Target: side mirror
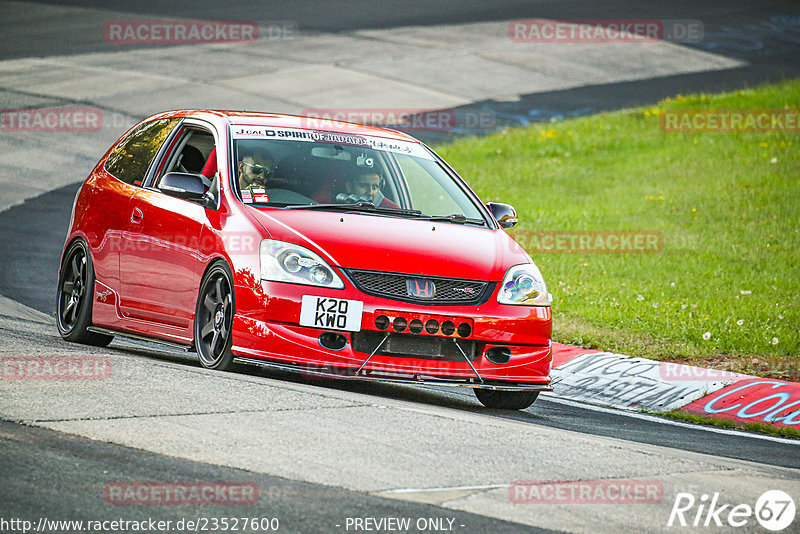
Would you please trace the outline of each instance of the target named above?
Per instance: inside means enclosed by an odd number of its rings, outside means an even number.
[[[158,185],[158,189],[167,195],[198,203],[206,207],[209,201],[209,196],[205,191],[205,187],[202,179],[200,175],[187,173],[175,172],[171,172],[164,175],[160,180]]]
[[[500,203],[490,203],[492,202],[486,204],[486,206],[498,222],[502,228],[511,228],[518,223],[518,217],[516,211],[511,205]]]

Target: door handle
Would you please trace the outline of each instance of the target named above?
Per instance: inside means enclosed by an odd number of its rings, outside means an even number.
[[[143,219],[143,212],[138,208],[134,208],[130,219],[132,223],[140,223]]]

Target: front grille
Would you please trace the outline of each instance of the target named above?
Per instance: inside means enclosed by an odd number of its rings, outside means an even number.
[[[356,351],[368,354],[372,354],[379,345],[380,349],[374,354],[382,356],[408,357],[433,360],[448,361],[465,361],[461,351],[472,361],[478,356],[477,343],[471,340],[457,340],[453,338],[448,338],[420,335],[389,333],[387,339],[381,344],[387,333],[371,331],[362,331],[351,334],[352,347]]]
[[[454,279],[430,276],[358,270],[345,270],[355,285],[361,291],[370,295],[408,302],[421,303],[433,305],[445,305],[449,304],[466,305],[482,304],[486,302],[494,289],[494,283],[481,281]],[[407,280],[428,280],[434,283],[436,287],[435,297],[430,299],[414,297],[407,292]]]

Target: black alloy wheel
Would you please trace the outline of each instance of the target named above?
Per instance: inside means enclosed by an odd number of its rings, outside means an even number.
[[[231,330],[233,317],[235,312],[233,290],[232,276],[226,263],[220,261],[216,263],[208,270],[201,283],[195,315],[194,330],[195,347],[202,366],[209,369],[224,370],[228,369],[233,361],[232,346],[232,335]]]
[[[57,306],[57,324],[60,335],[67,341],[106,347],[112,340],[113,336],[88,331],[91,324],[95,277],[90,253],[86,244],[82,239],[78,239],[69,248],[62,263],[58,285]]]

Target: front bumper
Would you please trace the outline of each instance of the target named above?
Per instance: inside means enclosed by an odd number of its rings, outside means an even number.
[[[493,389],[532,390],[549,390],[552,355],[550,346],[551,322],[550,308],[502,305],[496,302],[496,291],[485,304],[468,306],[442,306],[407,303],[367,295],[348,285],[343,291],[282,283],[264,282],[256,288],[236,286],[236,315],[233,326],[233,353],[240,361],[268,365],[301,372],[309,377],[319,377],[431,383]],[[363,301],[361,332],[354,334],[349,332],[299,326],[302,295],[310,295]],[[402,317],[409,323],[416,318],[424,321],[434,317],[441,323],[450,319],[455,325],[470,324],[469,335],[457,332],[447,335],[439,331],[433,336],[424,330],[418,334],[396,333],[391,325],[383,328],[379,316]],[[341,334],[346,340],[345,346],[337,351],[326,348],[320,343],[320,335],[326,332]],[[381,339],[388,334],[395,343],[367,353],[378,344],[364,343],[364,338]],[[421,347],[433,347],[430,353],[407,354],[394,347],[412,347],[417,340]],[[507,362],[495,363],[498,359],[489,355],[502,349]]]

